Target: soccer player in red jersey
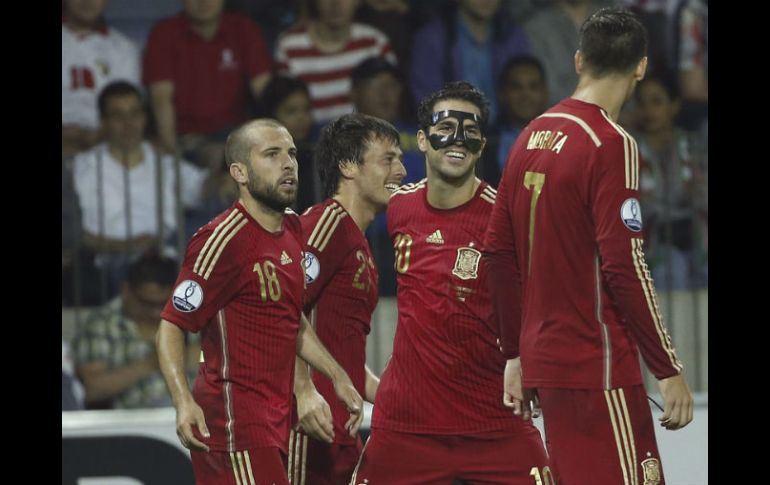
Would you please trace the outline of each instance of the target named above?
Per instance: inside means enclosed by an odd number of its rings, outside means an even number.
[[[401,160],[398,131],[387,121],[362,114],[347,114],[325,126],[315,149],[315,157],[327,199],[307,210],[300,218],[306,245],[305,261],[307,284],[305,310],[320,340],[345,370],[364,399],[372,403],[380,380],[366,366],[366,338],[370,330],[370,320],[378,300],[378,272],[364,232],[377,214],[385,210],[391,195],[399,186],[406,172]],[[305,362],[298,358],[294,385],[301,429],[291,433],[289,445],[289,479],[295,485],[345,485],[349,483],[362,449],[361,438],[346,433],[347,409],[335,398],[332,382],[321,374],[313,373],[311,381]]]
[[[388,230],[396,252],[398,323],[392,356],[382,375],[373,412],[372,431],[352,483],[402,485],[449,484],[455,479],[467,484],[533,485],[533,474],[548,473],[546,453],[538,429],[506,408],[499,396],[505,362],[496,342],[498,335],[479,249],[495,199],[495,189],[475,177],[474,169],[485,143],[484,128],[488,114],[488,103],[483,94],[467,82],[451,82],[422,101],[418,110],[418,146],[426,155],[427,180],[403,186],[391,198],[387,210]]]
[[[275,120],[263,119],[247,123],[231,133],[226,144],[226,159],[231,175],[239,185],[240,197],[232,206],[198,231],[190,241],[174,292],[164,311],[156,340],[161,367],[177,411],[177,433],[183,445],[189,448],[198,485],[287,484],[286,458],[295,353],[332,379],[336,393],[352,414],[347,426],[353,434],[360,424],[363,404],[349,377],[323,346],[301,313],[305,282],[300,222],[297,215],[286,210],[296,197],[297,175],[296,148],[288,131]],[[184,376],[184,331],[201,332],[202,362],[191,393]]]
[[[658,382],[666,406],[660,424],[670,430],[686,426],[693,418],[693,400],[659,311],[655,291],[642,251],[642,218],[639,203],[639,156],[636,141],[616,122],[622,106],[646,72],[646,31],[634,15],[622,9],[600,9],[582,25],[575,64],[580,80],[575,92],[530,123],[510,151],[485,241],[492,298],[500,320],[502,347],[507,361],[503,399],[526,419],[534,389],[542,409],[548,450],[559,485],[650,485],[664,483],[650,410],[640,372],[639,351]]]

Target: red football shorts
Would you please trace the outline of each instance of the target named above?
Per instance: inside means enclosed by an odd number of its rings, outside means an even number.
[[[543,414],[546,442],[551,461],[554,478],[559,485],[663,485],[664,481],[653,425],[653,421],[644,386],[639,385],[607,390],[537,388]]]
[[[403,433],[380,429],[373,429],[361,455],[361,461],[351,484],[426,485],[448,485],[454,480],[461,480],[466,484],[535,485],[534,474],[540,475],[549,473],[547,456],[538,430],[532,425],[525,425],[518,433],[507,432],[484,436],[452,436]]]
[[[279,448],[271,447],[267,448],[255,448],[234,452],[191,452],[192,463],[197,485],[289,485],[285,461],[286,457]]]
[[[329,444],[312,438],[300,431],[291,430],[289,445],[288,468],[289,481],[293,485],[348,485],[359,458],[363,446],[359,437],[355,444],[346,445],[340,444]]]

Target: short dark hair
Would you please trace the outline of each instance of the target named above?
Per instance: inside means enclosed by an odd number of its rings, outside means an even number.
[[[463,81],[453,81],[447,83],[439,90],[422,99],[418,107],[417,114],[419,128],[426,132],[431,124],[431,118],[435,105],[439,102],[444,100],[455,99],[467,101],[477,106],[480,109],[482,125],[486,126],[488,121],[489,113],[489,101],[483,93],[470,83]]]
[[[498,81],[498,88],[503,87],[506,83],[509,71],[520,66],[527,66],[535,68],[539,73],[544,82],[546,81],[546,75],[544,67],[541,61],[536,57],[529,55],[519,55],[511,58],[507,61],[500,73]]]
[[[392,142],[398,146],[400,137],[398,132],[393,125],[382,119],[360,113],[353,113],[344,115],[326,125],[322,130],[314,152],[314,161],[319,170],[319,174],[323,187],[325,197],[332,197],[339,189],[340,174],[339,162],[348,161],[361,165],[369,143],[376,139]]]
[[[306,84],[301,79],[278,74],[280,75],[274,75],[265,87],[260,98],[260,116],[271,118],[275,118],[278,107],[286,98],[299,91],[303,92],[310,98],[309,90]]]
[[[146,109],[144,96],[139,88],[135,85],[127,81],[116,81],[110,83],[101,90],[98,97],[98,107],[101,118],[106,115],[107,104],[109,98],[117,96],[132,95],[136,96],[143,108]]]
[[[369,57],[357,65],[351,72],[351,79],[353,87],[355,87],[364,81],[372,78],[382,73],[389,73],[399,80],[403,82],[401,74],[397,68],[392,63],[381,57]]]
[[[145,253],[137,260],[130,264],[127,270],[126,281],[130,287],[135,289],[144,284],[149,283],[155,283],[164,287],[170,287],[175,283],[178,271],[177,264],[173,259],[161,255],[156,249]]]
[[[601,77],[613,73],[625,73],[633,70],[646,54],[648,41],[646,29],[636,16],[628,10],[620,8],[602,8],[587,18],[580,29],[579,48],[582,54],[586,68],[596,77]]]
[[[274,119],[268,118],[258,118],[244,123],[231,132],[228,136],[225,143],[225,162],[228,167],[236,162],[245,163],[249,162],[251,150],[254,144],[251,134],[252,130],[259,127],[285,128],[281,123]]]

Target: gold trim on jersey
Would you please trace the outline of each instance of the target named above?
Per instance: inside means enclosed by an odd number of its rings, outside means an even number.
[[[201,276],[207,280],[209,277],[228,242],[248,223],[248,219],[237,210],[234,210],[226,219],[221,222],[209,237],[200,252],[194,265],[193,272]]]
[[[422,189],[426,187],[427,182],[427,178],[425,178],[416,183],[410,183],[400,186],[396,191],[391,194],[391,197],[398,195],[403,195],[415,192]]]
[[[600,325],[603,351],[603,373],[604,389],[610,389],[612,376],[612,352],[611,339],[608,328],[602,317],[603,307],[600,262],[599,255],[595,254],[595,279],[596,301],[596,318]]]
[[[622,485],[635,485],[633,479],[629,477],[628,465],[625,458],[626,454],[625,449],[626,442],[621,436],[625,436],[625,432],[620,433],[619,428],[621,425],[619,417],[616,417],[611,395],[612,391],[605,390],[604,392],[614,437],[618,454],[618,458],[624,480]],[[632,465],[631,470],[631,476],[633,477],[634,468]]]
[[[357,476],[362,460],[368,444],[371,438],[371,434],[367,439],[367,440],[363,447],[355,468],[352,475],[350,484],[355,485],[357,480]],[[386,366],[387,368],[387,363]]]
[[[596,146],[599,147],[603,144],[595,133],[585,121],[578,117],[570,114],[564,113],[545,113],[539,116],[541,117],[556,118],[561,118],[568,119],[576,123],[589,135]]]
[[[243,461],[242,452],[237,452],[235,453],[238,465],[238,469],[240,474],[241,482],[248,485],[253,485],[247,479],[247,478]]]
[[[251,464],[249,452],[248,450],[245,450],[241,453],[243,453],[245,459],[246,467],[248,474],[250,480],[253,485],[256,485],[256,480],[254,479],[253,472]]]
[[[219,247],[206,272],[203,276],[206,281],[208,279],[223,251],[226,246],[233,237],[248,223],[248,219],[244,219],[237,225],[235,229],[228,234]]]
[[[288,449],[288,461],[287,468],[288,482],[292,483],[293,478],[294,448],[294,444],[296,433],[293,429],[290,432],[289,442]]]
[[[240,218],[245,217],[235,208],[224,220],[220,222],[206,241],[203,247],[199,253],[193,268],[193,272],[199,274],[203,271],[200,266],[208,252],[210,246],[212,242],[217,241],[220,233],[230,227],[230,224],[234,218]]]
[[[624,142],[625,178],[626,183],[625,187],[628,189],[639,190],[639,152],[637,143],[633,137],[618,124],[611,120],[607,114],[601,111],[602,115],[607,121],[621,136]]]
[[[309,437],[300,432],[291,429],[290,434],[288,457],[288,461],[287,472],[290,485],[305,485],[306,475],[307,448]]]
[[[224,310],[219,310],[217,316],[221,339],[222,349],[222,378],[225,383],[224,388],[225,408],[227,416],[227,421],[225,426],[227,437],[227,445],[228,451],[235,452],[234,435],[234,423],[232,403],[232,394],[231,383],[229,379],[229,357],[227,341],[226,324],[224,314]]]
[[[634,468],[634,472],[633,474],[635,483],[638,485],[638,475],[636,471],[637,458],[635,442],[631,421],[623,388],[618,389],[620,403],[622,407],[622,413],[625,419],[626,426],[629,431],[630,440],[631,458]]]
[[[644,256],[642,248],[643,240],[639,238],[632,238],[631,242],[632,248],[632,259],[645,296],[648,307],[654,323],[655,329],[659,338],[662,347],[666,353],[672,366],[678,371],[682,371],[682,364],[677,357],[670,338],[663,324],[657,300],[656,294]]]
[[[494,204],[496,200],[497,191],[492,188],[493,187],[487,186],[482,190],[480,197],[491,204]]]
[[[240,476],[238,472],[238,466],[236,462],[236,458],[235,453],[231,452],[229,454],[231,462],[232,468],[236,483],[236,485],[242,485],[241,482]]]
[[[328,242],[341,219],[348,216],[343,207],[335,201],[325,208],[323,213],[317,222],[307,242],[308,246],[315,248],[322,252]]]
[[[636,473],[634,442],[633,429],[631,428],[630,419],[627,413],[627,408],[624,396],[620,396],[621,389],[610,390],[610,393],[618,424],[623,442],[623,449],[626,462],[628,466],[630,482],[633,485],[638,485],[638,474]]]

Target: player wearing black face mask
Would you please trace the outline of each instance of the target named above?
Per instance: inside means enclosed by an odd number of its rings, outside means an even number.
[[[431,119],[432,121],[431,126],[436,126],[437,123],[448,118],[455,120],[457,124],[454,133],[443,135],[436,133],[430,134],[428,138],[432,147],[436,150],[449,146],[458,142],[465,146],[473,153],[478,153],[481,149],[483,145],[483,138],[466,137],[465,130],[465,119],[471,120],[475,123],[475,127],[480,128],[482,123],[479,115],[462,111],[450,110],[444,110],[432,113]]]
[[[497,334],[486,279],[486,269],[480,265],[483,236],[496,198],[496,190],[477,178],[474,170],[486,143],[482,130],[488,115],[485,96],[467,82],[452,82],[421,101],[418,113],[420,128],[417,134],[418,148],[425,154],[427,179],[403,186],[391,196],[387,211],[388,232],[394,246],[398,288],[398,331],[394,340],[392,357],[378,387],[370,437],[351,483],[421,484],[462,482],[501,485],[533,485],[532,470],[548,479],[548,459],[538,430],[503,406],[500,397],[505,361],[496,344]]]

